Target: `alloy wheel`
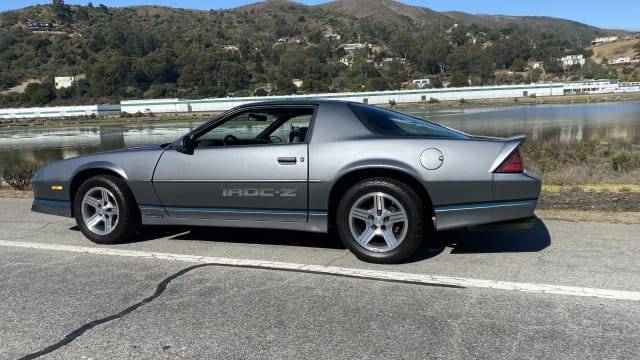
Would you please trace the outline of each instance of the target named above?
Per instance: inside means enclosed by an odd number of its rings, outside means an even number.
[[[104,236],[112,233],[118,224],[119,218],[119,208],[115,197],[111,191],[103,187],[95,187],[87,191],[83,198],[81,211],[83,221],[87,228],[93,233],[97,235]]]
[[[392,196],[383,192],[373,192],[364,195],[354,202],[349,212],[349,227],[352,235],[359,245],[370,251],[381,252],[386,252],[395,249],[406,237],[408,226],[408,218],[406,210],[399,201]]]

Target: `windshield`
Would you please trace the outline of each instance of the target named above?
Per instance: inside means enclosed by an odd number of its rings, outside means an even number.
[[[405,136],[421,136],[438,137],[462,139],[467,138],[464,134],[455,131],[440,125],[418,118],[409,116],[402,113],[363,104],[353,103],[349,105],[355,114],[368,129],[375,133],[388,135]]]

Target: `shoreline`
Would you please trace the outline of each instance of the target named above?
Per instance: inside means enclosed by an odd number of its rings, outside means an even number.
[[[628,102],[640,101],[640,92],[636,93],[591,94],[575,95],[548,96],[540,97],[527,97],[509,98],[489,99],[465,100],[463,102],[455,100],[449,101],[432,102],[408,103],[396,104],[393,108],[397,110],[426,109],[435,110],[457,108],[484,107],[518,106],[533,105],[562,105],[585,104]]]
[[[607,103],[640,101],[640,92],[636,93],[625,93],[553,96],[467,100],[461,101],[451,101],[404,103],[394,105],[384,104],[379,106],[402,111],[420,109],[437,110],[460,109],[480,107],[524,106],[539,105],[562,105]],[[74,126],[97,126],[131,124],[159,123],[164,122],[182,122],[193,121],[204,122],[221,112],[201,113],[172,113],[164,114],[93,117],[61,118],[45,118],[6,120],[0,120],[0,129],[15,129],[41,127],[56,128]]]

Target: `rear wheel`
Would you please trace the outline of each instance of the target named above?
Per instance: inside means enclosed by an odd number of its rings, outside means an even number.
[[[383,178],[375,178],[365,180],[355,185],[346,192],[338,206],[336,222],[339,234],[344,244],[360,259],[371,262],[384,263],[395,263],[403,261],[412,255],[421,243],[424,232],[424,211],[418,194],[409,186],[393,179]]]
[[[81,185],[76,193],[74,201],[74,213],[77,225],[85,237],[97,243],[106,244],[114,244],[121,243],[134,239],[140,227],[140,216],[134,198],[126,184],[122,179],[112,176],[102,175],[90,178]]]

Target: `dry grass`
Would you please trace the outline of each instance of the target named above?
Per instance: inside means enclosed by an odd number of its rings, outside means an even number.
[[[640,212],[619,212],[597,211],[571,210],[536,210],[536,215],[543,220],[552,220],[575,221],[597,222],[621,224],[640,224]]]
[[[637,193],[640,192],[640,184],[592,184],[570,185],[572,186],[549,184],[543,184],[542,189],[545,192],[557,193],[566,190],[567,188],[578,189],[582,191],[589,192],[608,192],[612,193],[629,192],[633,192]]]
[[[640,43],[640,39],[631,39],[627,40],[623,40],[596,46],[592,46],[588,48],[594,51],[594,56],[597,62],[600,64],[605,57],[609,60],[613,60],[622,57],[629,57],[633,58],[635,54],[634,46],[639,43]]]
[[[542,144],[530,143],[525,143],[522,149],[526,167],[539,172],[542,176],[544,184],[556,185],[613,184],[634,186],[640,184],[640,147],[626,144],[602,144],[584,143],[578,144],[546,143]]]

